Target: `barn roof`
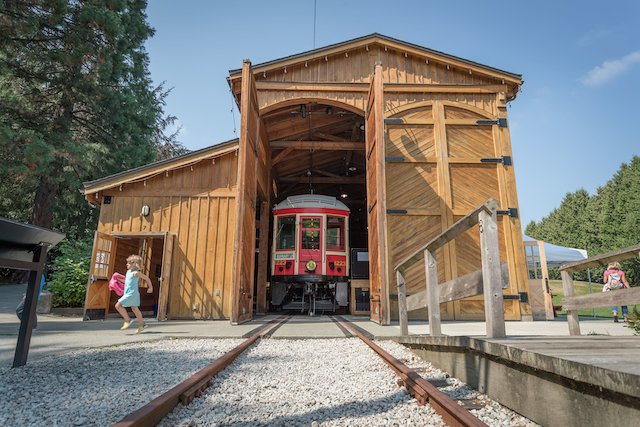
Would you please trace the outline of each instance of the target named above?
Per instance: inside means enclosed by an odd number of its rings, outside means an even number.
[[[513,84],[522,85],[522,75],[506,71],[493,67],[414,44],[376,33],[338,43],[258,64],[252,65],[253,73],[264,72],[283,67],[301,63],[324,56],[337,54],[356,48],[377,44],[411,54],[425,56],[431,61],[440,62],[447,65],[471,70],[475,73],[487,75],[491,77],[503,79]],[[229,82],[241,77],[242,69],[229,70]]]
[[[168,159],[156,162],[125,171],[93,181],[83,182],[84,189],[80,190],[84,195],[95,193],[100,191],[118,186],[125,183],[142,179],[170,170],[182,167],[203,160],[218,157],[234,151],[238,149],[238,138],[228,141]]]

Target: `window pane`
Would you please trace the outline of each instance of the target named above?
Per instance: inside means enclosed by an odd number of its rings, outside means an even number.
[[[327,222],[327,249],[338,250],[344,249],[343,244],[343,230],[344,218],[338,217],[328,217]]]
[[[285,250],[294,249],[295,247],[295,217],[282,217],[278,219],[277,249]]]
[[[309,249],[318,250],[320,247],[319,243],[320,231],[318,230],[302,230],[302,244],[301,249]]]
[[[539,246],[534,246],[533,248],[533,252],[535,256],[539,256]]]
[[[320,218],[303,218],[302,221],[302,228],[320,228]]]

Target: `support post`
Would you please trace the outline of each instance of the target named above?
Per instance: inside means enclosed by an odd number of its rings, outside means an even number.
[[[506,336],[504,316],[504,307],[502,290],[497,220],[497,215],[495,211],[489,213],[483,209],[479,214],[479,221],[481,253],[481,257],[483,277],[483,289],[485,309],[486,331],[487,337],[494,338],[502,338]]]
[[[33,326],[35,318],[41,278],[43,273],[45,260],[48,247],[40,245],[34,249],[33,256],[33,263],[38,263],[37,270],[29,271],[29,276],[24,308],[20,325],[17,343],[12,367],[24,366],[27,360]]]
[[[437,265],[435,253],[425,249],[424,253],[426,280],[426,289],[428,300],[428,312],[430,335],[433,336],[442,336],[441,330],[440,311],[438,280]]]
[[[408,336],[408,321],[407,302],[405,280],[400,270],[397,270],[396,272],[397,288],[398,296],[399,314],[400,330],[402,336]]]
[[[270,213],[268,201],[263,201],[260,206],[259,239],[258,270],[257,279],[256,302],[256,312],[259,314],[266,314],[268,310],[266,295],[267,278],[269,265],[268,264],[268,246],[269,224]]]
[[[576,335],[581,335],[579,323],[578,310],[567,310],[567,320],[569,328],[569,332],[571,336]],[[564,297],[571,297],[575,296],[574,286],[573,282],[572,273],[562,270],[561,273],[563,287]]]

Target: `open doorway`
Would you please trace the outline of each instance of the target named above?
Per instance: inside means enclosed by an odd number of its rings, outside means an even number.
[[[140,309],[144,317],[153,317],[164,320],[168,311],[168,291],[171,266],[173,235],[168,233],[143,235],[129,235],[125,234],[111,235],[97,232],[95,237],[89,283],[85,305],[84,320],[102,319],[112,316],[119,316],[114,306],[120,297],[113,291],[109,290],[108,283],[114,273],[126,274],[126,258],[134,254],[142,257],[143,261],[142,272],[150,278],[153,288],[152,293],[147,293],[145,286],[140,288]],[[140,285],[146,285],[141,280]]]

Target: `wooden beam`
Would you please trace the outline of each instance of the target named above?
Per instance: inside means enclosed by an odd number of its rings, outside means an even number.
[[[492,338],[502,338],[506,336],[505,322],[504,317],[504,306],[501,282],[501,275],[497,215],[495,209],[489,212],[482,210],[478,213],[479,221],[481,258],[483,279],[483,290],[485,311],[486,333],[487,337]]]
[[[287,82],[267,81],[264,80],[255,82],[257,90],[268,91],[295,91],[328,92],[367,92],[369,88],[369,83],[351,83],[317,82],[312,83],[302,82]],[[384,92],[401,93],[492,93],[507,92],[509,88],[505,85],[456,85],[410,84],[385,83]]]
[[[587,309],[601,307],[607,307],[623,305],[631,305],[640,304],[640,287],[604,292],[598,292],[591,294],[576,296],[562,298],[562,307],[566,310],[570,310]]]
[[[346,150],[350,151],[355,150],[364,150],[365,148],[363,143],[342,140],[340,141],[273,141],[269,144],[272,148],[287,147],[292,147],[299,150]]]
[[[314,135],[329,141],[335,141],[340,142],[344,141],[344,139],[331,134],[330,134],[323,132],[314,132]]]
[[[316,177],[314,176],[310,177],[302,176],[300,177],[281,177],[279,182],[288,183],[301,183],[305,184],[310,182],[313,184],[365,184],[365,176],[341,177]]]
[[[294,150],[294,147],[289,146],[291,147],[287,147],[282,151],[275,156],[272,160],[272,166],[274,166],[285,158],[290,152]]]
[[[606,266],[611,262],[634,258],[640,256],[640,244],[591,257],[584,260],[562,265],[559,269],[559,271],[565,271],[570,273],[598,266]]]
[[[259,237],[259,245],[258,264],[257,281],[256,304],[256,313],[263,314],[267,313],[268,307],[266,296],[266,286],[269,266],[268,241],[269,231],[270,205],[269,201],[263,201],[260,206]]]
[[[428,312],[429,327],[431,336],[441,336],[441,320],[439,300],[439,291],[437,265],[435,250],[433,252],[426,249],[423,254],[425,266],[426,278],[426,288]]]
[[[483,294],[483,288],[482,269],[476,271],[438,285],[439,287],[439,302],[440,304],[465,298]],[[407,297],[407,310],[411,311],[425,308],[428,306],[427,291],[422,291]],[[501,269],[502,289],[507,289],[509,285],[508,266],[507,262],[501,262]]]

